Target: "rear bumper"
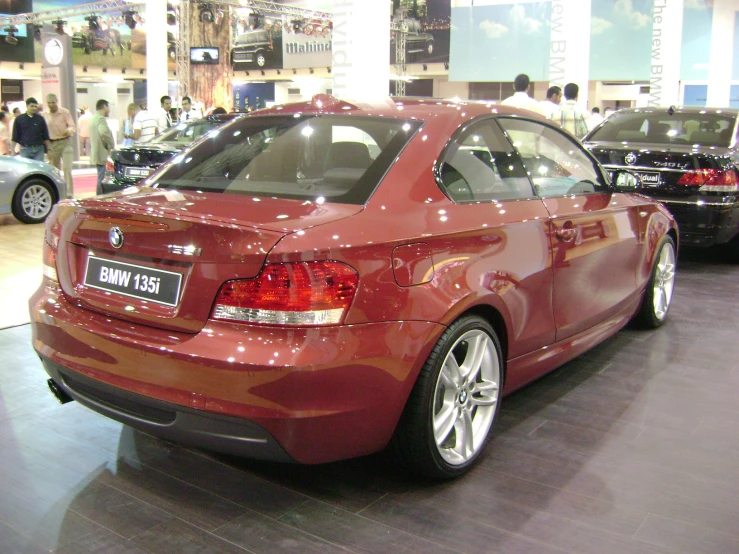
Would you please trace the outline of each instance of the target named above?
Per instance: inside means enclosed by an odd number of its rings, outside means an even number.
[[[42,356],[43,366],[55,383],[74,399],[89,408],[110,418],[155,436],[176,442],[250,458],[284,462],[293,461],[270,434],[259,426],[247,420],[205,412],[146,397],[88,378]]]
[[[81,308],[69,302],[57,287],[43,285],[30,300],[33,345],[53,379],[72,397],[102,414],[157,436],[206,448],[257,458],[321,463],[373,453],[383,449],[391,437],[421,367],[444,327],[430,322],[390,322],[317,328],[275,328],[208,321],[200,332],[191,334],[168,331],[117,320]]]
[[[694,246],[707,247],[728,242],[739,233],[739,201],[728,202],[724,203],[705,201],[678,201],[666,199],[659,199],[674,216],[679,228],[681,244],[687,246]]]
[[[141,179],[137,180],[133,180],[129,179],[125,180],[121,180],[114,178],[110,178],[108,179],[104,179],[101,184],[102,190],[104,194],[120,191],[126,188],[132,186],[136,186]]]

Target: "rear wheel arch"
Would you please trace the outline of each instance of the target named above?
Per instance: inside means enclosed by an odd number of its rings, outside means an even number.
[[[46,182],[50,186],[52,193],[54,203],[56,203],[60,200],[58,188],[54,182],[44,174],[32,174],[27,176],[19,183],[17,189],[24,184],[30,180],[40,180]]]

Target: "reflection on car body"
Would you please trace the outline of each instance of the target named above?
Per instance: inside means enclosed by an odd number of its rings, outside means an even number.
[[[44,284],[30,301],[34,344],[61,400],[73,398],[110,417],[159,436],[204,447],[269,460],[319,463],[372,453],[391,445],[400,460],[424,475],[446,479],[466,472],[484,452],[503,397],[612,335],[633,318],[653,328],[667,318],[674,280],[677,228],[664,206],[634,192],[635,179],[618,179],[630,188],[617,189],[595,160],[575,139],[546,121],[509,107],[402,99],[361,107],[321,94],[309,102],[277,106],[227,124],[168,161],[138,187],[56,208],[47,225]]]

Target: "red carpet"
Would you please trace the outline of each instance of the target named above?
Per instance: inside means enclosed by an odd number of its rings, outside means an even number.
[[[75,196],[82,194],[90,193],[94,194],[96,189],[97,181],[97,174],[81,175],[73,175],[74,186],[73,191]]]

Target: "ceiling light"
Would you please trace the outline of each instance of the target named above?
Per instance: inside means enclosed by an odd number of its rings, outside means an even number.
[[[215,17],[211,3],[205,3],[200,5],[199,21],[203,23],[214,23]]]
[[[84,20],[88,21],[88,26],[90,31],[95,31],[99,29],[98,18],[96,15],[92,14],[90,15],[85,17]]]
[[[64,26],[67,22],[61,19],[59,19],[57,20],[52,21],[52,24],[56,25],[56,30],[57,34],[61,35],[65,35]]]
[[[4,28],[4,30],[7,34],[5,38],[5,42],[10,45],[14,46],[18,44],[18,39],[15,35],[18,31],[17,27],[13,25]]]
[[[132,10],[127,10],[122,13],[126,24],[130,29],[134,29],[137,23],[135,18],[136,12]]]

